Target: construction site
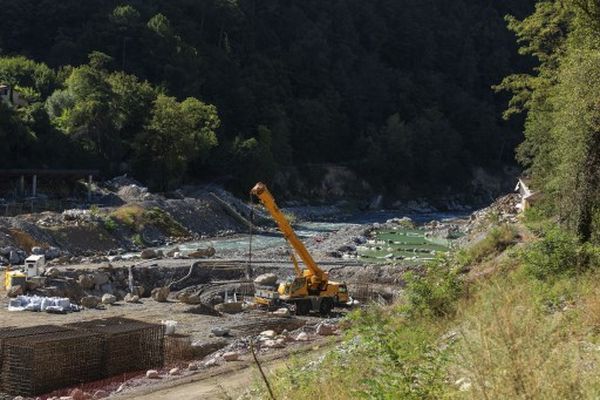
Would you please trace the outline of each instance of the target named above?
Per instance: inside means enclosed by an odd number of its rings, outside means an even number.
[[[232,370],[253,369],[257,360],[278,360],[298,352],[319,352],[320,346],[331,346],[344,329],[344,316],[355,308],[390,303],[401,296],[405,271],[416,271],[438,253],[446,252],[466,237],[476,235],[480,214],[392,211],[375,211],[347,217],[339,207],[280,208],[264,183],[252,188],[253,202],[243,202],[218,187],[181,189],[178,199],[150,193],[141,184],[120,178],[89,189],[91,195],[112,198],[115,203],[5,217],[0,220],[0,261],[3,274],[0,306],[0,398],[80,399],[136,398],[193,381],[226,377]],[[242,394],[245,385],[222,387],[214,383],[205,398],[219,398]],[[516,199],[505,199],[503,218],[511,218],[516,209]]]

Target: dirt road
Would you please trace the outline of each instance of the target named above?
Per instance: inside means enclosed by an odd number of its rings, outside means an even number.
[[[140,387],[126,393],[112,396],[110,400],[152,400],[156,399],[169,400],[199,400],[236,399],[251,387],[255,382],[261,382],[257,366],[251,361],[249,354],[246,361],[232,363],[212,371],[208,374],[199,374],[167,383],[163,385],[155,385],[148,387]],[[318,344],[314,342],[309,345],[296,348],[291,351],[282,351],[262,357],[261,365],[267,375],[289,363],[291,355],[299,355],[308,361],[315,359],[337,343],[339,339],[332,341],[321,340]]]

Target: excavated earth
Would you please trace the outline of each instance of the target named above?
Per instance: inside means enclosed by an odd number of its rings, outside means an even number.
[[[54,251],[46,270],[46,285],[31,288],[31,294],[68,297],[77,304],[85,296],[102,296],[108,292],[116,297],[117,303],[66,314],[50,314],[39,312],[8,312],[6,293],[0,288],[0,325],[22,327],[46,324],[66,324],[74,322],[117,316],[157,323],[167,320],[176,321],[177,333],[187,335],[194,348],[193,362],[221,359],[225,350],[232,349],[247,354],[249,340],[264,331],[272,330],[278,333],[306,331],[315,342],[319,337],[314,333],[324,319],[318,316],[285,316],[248,306],[240,312],[231,314],[215,311],[214,305],[232,300],[251,303],[254,290],[253,278],[263,273],[273,273],[281,280],[293,275],[289,247],[282,241],[253,249],[251,256],[246,246],[222,247],[209,259],[190,259],[184,254],[174,258],[176,247],[185,248],[186,242],[203,243],[210,239],[249,242],[247,221],[251,218],[252,210],[247,205],[225,192],[212,188],[182,190],[171,198],[153,195],[132,183],[105,189],[119,198],[122,205],[100,210],[34,214],[11,218],[0,218],[0,257],[23,257],[37,247],[46,252]],[[362,305],[371,301],[390,302],[402,292],[404,272],[420,266],[396,261],[374,263],[357,257],[356,246],[364,242],[371,231],[383,228],[378,224],[344,224],[336,228],[315,232],[301,238],[322,268],[329,271],[331,279],[348,283],[350,293]],[[464,220],[456,221],[464,237],[476,235],[484,220],[492,215],[513,218],[518,199],[508,197]],[[105,222],[133,204],[144,210],[159,209],[168,216],[166,223],[163,217],[132,225],[126,218],[115,224]],[[272,224],[259,212],[253,220],[263,240],[269,240],[275,234]],[[170,286],[170,293],[166,301],[157,301],[149,295],[153,289]],[[125,302],[124,298],[130,290],[131,278],[141,299],[136,303]],[[149,246],[162,250],[164,255],[154,252],[149,259],[140,259],[140,249]],[[106,393],[101,398],[120,391],[113,381],[100,386]],[[349,311],[340,307],[330,317],[338,318]],[[431,230],[447,230],[448,223],[436,223]],[[159,373],[163,374],[173,365],[184,368],[186,361],[167,366]],[[145,247],[132,240],[136,235],[145,242]],[[145,385],[143,377],[137,376],[136,385]],[[215,329],[230,332],[224,336],[215,333]],[[99,284],[84,284],[90,280]]]

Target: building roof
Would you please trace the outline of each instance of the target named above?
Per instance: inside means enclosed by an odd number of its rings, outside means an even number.
[[[45,259],[45,256],[43,255],[31,255],[24,261],[32,261],[34,262]]]

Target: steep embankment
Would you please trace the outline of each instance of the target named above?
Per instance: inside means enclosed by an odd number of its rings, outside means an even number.
[[[542,221],[529,214],[522,224],[519,220],[508,221],[493,208],[474,216],[473,227],[479,227],[468,243],[450,257],[429,265],[422,276],[407,275],[407,287],[401,299],[392,307],[372,307],[349,318],[347,335],[342,345],[307,366],[301,359],[270,377],[277,399],[312,398],[345,399],[362,397],[379,398],[436,399],[440,398],[499,399],[597,398],[600,393],[597,377],[600,372],[599,319],[600,292],[597,287],[598,272],[590,268],[598,264],[599,249],[588,245],[582,245],[550,221]],[[258,381],[246,398],[268,398]]]
[[[144,247],[179,242],[209,236],[220,236],[248,230],[244,220],[250,215],[250,210],[245,204],[226,192],[216,187],[192,187],[182,189],[172,194],[170,198],[150,193],[137,182],[123,179],[111,181],[95,190],[105,198],[110,198],[112,206],[67,210],[61,213],[47,212],[0,218],[0,262],[17,264],[36,247],[41,248],[49,259],[72,256],[88,256],[137,250]]]

